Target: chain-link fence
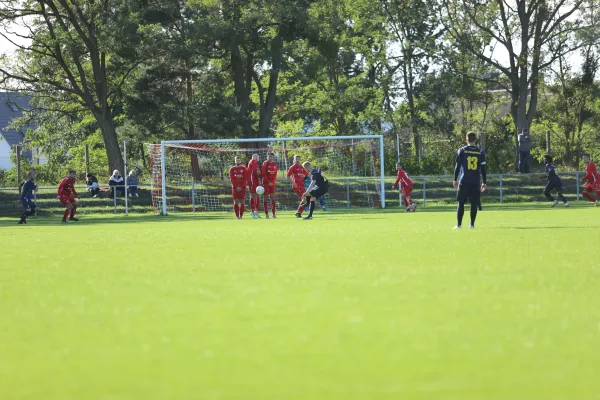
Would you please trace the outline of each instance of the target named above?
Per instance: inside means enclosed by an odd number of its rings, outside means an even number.
[[[99,188],[99,192],[88,192],[85,186],[76,186],[75,188],[80,196],[78,212],[83,214],[88,213],[113,213],[115,214],[129,212],[138,213],[152,211],[152,206],[150,192],[150,185],[129,185],[128,191],[126,200],[125,195],[124,185],[118,186]],[[51,212],[64,209],[63,208],[57,198],[57,187],[40,186],[34,194],[34,201],[40,210],[47,212]],[[19,188],[15,187],[8,187],[4,188],[0,188],[0,215],[12,215],[18,212],[22,212],[22,206],[19,200]]]
[[[488,175],[486,192],[482,196],[482,203],[502,203],[541,202],[546,200],[542,192],[546,182],[544,174],[504,174],[502,175]],[[453,176],[412,176],[414,186],[412,197],[420,206],[450,204],[455,203],[456,191],[452,186]],[[115,191],[104,187],[95,198],[83,185],[75,188],[81,196],[79,212],[84,213],[109,213],[120,214],[125,213],[126,204],[122,185]],[[342,179],[337,183],[325,201],[330,208],[379,207],[379,199],[375,197],[371,199],[364,196],[358,196],[355,192],[360,190],[360,183]],[[137,193],[129,191],[127,199],[127,211],[134,213],[153,212],[150,185],[139,185]],[[0,188],[0,215],[12,215],[21,212],[22,206],[19,200],[19,189],[15,187]],[[39,187],[35,195],[35,202],[42,211],[63,210],[57,199],[56,187]],[[581,192],[580,179],[584,174],[581,172],[560,174],[564,189],[564,193],[568,200],[579,200]],[[395,177],[386,177],[386,207],[392,208],[401,206],[398,191],[391,189]],[[295,197],[287,182],[279,182],[278,197],[289,195]],[[202,211],[199,193],[190,199],[193,203],[188,210]],[[230,202],[228,196],[223,202],[223,210],[229,209]],[[229,182],[222,182],[223,187],[229,190]]]
[[[543,194],[543,189],[546,183],[546,174],[494,174],[487,176],[487,190],[482,196],[482,203],[510,203],[547,201]],[[423,207],[429,204],[447,204],[456,202],[456,190],[452,187],[453,176],[412,176],[413,186],[412,199],[421,202]],[[580,172],[560,174],[564,189],[564,193],[568,200],[580,199],[581,188],[579,182],[584,173]],[[386,196],[389,205],[396,204],[399,198],[398,193],[391,191],[391,185],[395,180],[386,180],[387,185]]]

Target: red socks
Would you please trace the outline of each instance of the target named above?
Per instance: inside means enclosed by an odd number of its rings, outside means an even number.
[[[71,210],[70,214],[70,218],[74,218],[75,210],[76,212],[76,208],[74,205],[73,208]]]
[[[584,191],[582,194],[582,196],[589,200],[589,201],[594,202],[595,200],[591,194],[587,192]]]
[[[62,221],[64,222],[66,221],[68,216],[69,216],[70,211],[67,209],[65,209],[63,216],[63,217]]]
[[[268,216],[269,212],[269,207],[268,200],[264,200],[263,205],[264,211],[267,216]],[[272,198],[271,200],[271,211],[273,215],[276,213],[276,203]]]
[[[245,207],[245,205],[244,204],[238,205],[240,204],[234,204],[234,209],[236,217],[242,217],[244,213]]]

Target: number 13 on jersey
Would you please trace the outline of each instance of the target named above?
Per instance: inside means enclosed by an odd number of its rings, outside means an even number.
[[[468,157],[467,158],[467,169],[470,170],[477,170],[478,164],[478,157],[470,156]]]

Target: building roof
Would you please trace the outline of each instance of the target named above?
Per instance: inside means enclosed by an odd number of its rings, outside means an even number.
[[[0,92],[0,134],[5,141],[12,147],[23,142],[24,138],[24,134],[13,128],[7,128],[13,119],[23,115],[23,109],[31,108],[30,101],[30,97],[19,93],[7,92]]]

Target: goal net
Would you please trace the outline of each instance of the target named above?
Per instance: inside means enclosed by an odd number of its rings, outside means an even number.
[[[385,195],[382,189],[384,165],[381,156],[383,152],[383,140],[381,135],[366,135],[353,137],[310,137],[274,139],[262,139],[171,141],[148,145],[152,180],[152,202],[156,213],[219,211],[232,211],[231,185],[229,181],[229,170],[234,164],[234,158],[239,155],[246,166],[254,153],[260,156],[259,166],[266,160],[268,152],[273,152],[278,166],[278,174],[275,198],[277,209],[283,211],[296,209],[301,198],[293,191],[286,176],[295,155],[300,155],[302,162],[310,161],[312,165],[321,168],[329,183],[329,191],[323,198],[326,207],[330,209],[356,207],[385,207]],[[247,201],[250,195],[247,190]]]

